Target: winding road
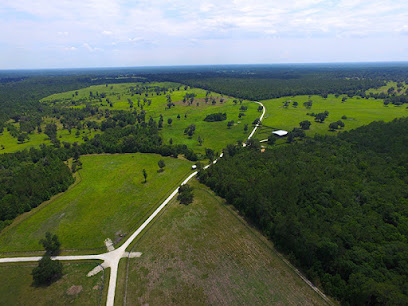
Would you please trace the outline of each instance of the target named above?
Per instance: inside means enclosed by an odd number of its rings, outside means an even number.
[[[64,261],[91,260],[103,260],[102,267],[105,268],[111,268],[109,281],[107,301],[106,306],[113,306],[115,298],[118,269],[120,259],[126,257],[137,257],[141,254],[133,253],[129,253],[125,251],[133,241],[160,212],[177,194],[180,186],[185,184],[190,181],[193,177],[197,175],[198,171],[195,171],[188,176],[164,201],[147,219],[120,247],[111,251],[102,254],[90,255],[57,256],[51,258]],[[0,263],[32,262],[39,261],[42,257],[15,257],[11,258],[0,258]],[[263,111],[259,121],[254,128],[248,137],[247,141],[252,138],[264,117],[266,110],[264,106],[261,102],[255,102],[263,107]],[[98,265],[95,269],[88,273],[88,277],[97,273],[103,268]],[[203,168],[206,169],[219,160],[217,159]],[[221,153],[219,158],[223,158],[223,153]],[[317,288],[312,285],[312,288],[316,291]],[[324,296],[324,294],[320,292],[317,293]],[[247,143],[243,143],[244,148]]]

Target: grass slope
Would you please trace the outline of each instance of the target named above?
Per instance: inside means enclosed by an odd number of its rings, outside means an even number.
[[[19,219],[17,224],[13,224],[0,235],[0,252],[11,251],[27,251],[42,250],[38,242],[44,235],[46,231],[50,231],[58,235],[62,244],[62,249],[78,249],[103,247],[105,239],[109,237],[114,242],[120,239],[120,235],[128,234],[134,226],[142,222],[146,216],[182,179],[185,175],[191,171],[191,162],[170,158],[166,158],[153,154],[128,154],[124,155],[108,155],[86,156],[80,157],[84,167],[80,172],[83,181],[34,214],[28,214],[26,218]],[[166,165],[164,172],[157,173],[158,167],[157,162],[164,158]],[[146,185],[143,182],[142,169],[146,169],[148,176]]]
[[[101,297],[101,289],[103,285],[102,300],[102,305],[106,303],[106,297],[109,278],[109,269],[106,269],[104,279],[102,272],[92,277],[88,277],[85,275],[97,265],[94,263],[71,263],[69,264],[64,264],[64,276],[59,280],[47,287],[36,287],[32,286],[32,280],[31,271],[37,264],[27,265],[17,265],[13,266],[7,265],[0,265],[0,305],[65,305],[69,304],[80,305],[97,305]],[[73,286],[82,286],[82,291],[77,294],[69,295],[66,291]]]
[[[126,304],[131,305],[151,304],[156,305],[192,305],[217,304],[230,305],[283,304],[321,305],[325,302],[289,268],[274,251],[272,244],[246,225],[244,221],[233,212],[225,207],[223,200],[211,194],[207,188],[193,181],[195,198],[194,203],[186,206],[173,201],[162,215],[135,244],[133,250],[143,252],[142,257],[135,259],[130,259],[128,279]],[[117,303],[122,305],[125,288],[124,277],[118,282]],[[122,260],[120,267],[121,274],[126,272],[126,261]]]
[[[310,130],[306,131],[307,135],[312,136],[315,134],[335,134],[329,130],[329,123],[341,120],[346,124],[344,130],[354,129],[360,126],[365,125],[374,121],[390,121],[395,118],[408,116],[408,111],[405,106],[384,106],[382,100],[349,98],[342,103],[342,96],[335,98],[334,95],[329,95],[327,99],[317,96],[310,96],[313,103],[312,107],[308,109],[303,106],[303,103],[309,100],[309,96],[301,96],[289,97],[262,101],[266,108],[266,115],[263,124],[274,129],[282,129],[290,131],[295,127],[299,127],[299,122],[306,120],[312,122]],[[318,123],[314,121],[314,117],[306,115],[308,113],[316,113],[324,112],[326,109],[330,114],[323,123]],[[266,138],[270,134],[272,130],[267,128],[262,128],[256,137],[262,139]],[[297,101],[299,105],[297,107],[293,107],[291,102],[287,108],[283,107],[283,102],[288,100]],[[348,119],[341,119],[344,114]]]

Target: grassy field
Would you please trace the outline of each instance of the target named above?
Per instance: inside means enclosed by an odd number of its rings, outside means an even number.
[[[406,82],[402,82],[403,86],[400,92],[398,92],[397,82],[389,81],[386,85],[376,89],[370,89],[366,91],[366,94],[374,93],[375,94],[383,93],[387,93],[388,89],[392,87],[395,89],[393,93],[398,94],[406,94],[407,92],[407,84],[404,83]]]
[[[0,136],[0,146],[3,145],[4,149],[0,149],[0,154],[5,153],[11,153],[34,147],[34,148],[38,147],[43,143],[47,145],[51,145],[51,141],[50,141],[48,136],[42,133],[34,132],[29,135],[29,139],[22,143],[18,143],[17,138],[12,137],[8,131],[5,128],[4,131]],[[68,130],[59,129],[57,132],[58,138],[61,142],[67,142],[72,143],[76,142],[81,143],[85,143],[83,138],[85,135],[89,139],[93,138],[96,134],[101,133],[98,131],[96,132],[92,130],[81,130],[79,136],[76,136],[77,129],[72,129],[70,135]]]
[[[81,182],[41,209],[37,209],[21,218],[0,233],[0,252],[42,250],[38,242],[44,235],[47,230],[57,234],[62,244],[62,249],[90,249],[104,247],[104,240],[109,237],[113,242],[117,242],[137,225],[141,223],[159,202],[191,171],[191,162],[170,158],[164,158],[155,154],[128,154],[124,155],[106,155],[86,156],[80,157],[84,167],[80,172]],[[164,160],[166,165],[165,171],[158,173],[159,168],[157,164],[160,159]],[[148,175],[146,185],[141,170],[145,168]]]
[[[272,130],[279,129],[290,131],[295,127],[299,127],[299,123],[304,120],[308,120],[313,123],[310,128],[306,133],[309,137],[315,134],[327,134],[332,135],[336,133],[329,130],[329,123],[341,120],[345,123],[345,127],[341,130],[347,130],[354,129],[360,126],[368,124],[374,121],[390,121],[395,118],[408,116],[408,109],[404,106],[395,106],[393,105],[385,106],[381,100],[349,98],[344,102],[342,102],[342,96],[336,98],[330,94],[327,99],[317,96],[303,96],[287,97],[276,99],[262,101],[266,108],[266,114],[263,123],[266,127],[260,130],[256,137],[259,139],[266,139]],[[330,114],[323,123],[318,123],[314,121],[314,117],[306,115],[309,113],[319,113],[327,110]],[[283,102],[288,100],[297,101],[298,107],[293,107],[292,103],[285,109]],[[302,104],[310,99],[314,102],[309,110]],[[348,119],[341,119],[344,115]]]
[[[100,273],[92,277],[87,277],[86,274],[96,266],[96,263],[64,263],[64,275],[61,279],[47,287],[36,287],[32,286],[32,280],[31,271],[37,264],[27,265],[0,265],[0,305],[66,305],[70,304],[79,305],[98,305],[100,299],[103,306],[106,302],[107,288],[109,280],[109,269],[105,269],[105,275]],[[82,286],[82,290],[77,293],[72,290],[72,286]],[[103,289],[101,294],[102,285]]]
[[[146,119],[152,116],[157,122],[161,114],[164,120],[163,127],[160,132],[166,144],[172,139],[174,144],[185,144],[198,153],[203,153],[207,147],[220,152],[228,143],[235,143],[239,140],[244,140],[248,135],[253,121],[261,115],[257,111],[258,105],[248,101],[235,104],[232,97],[224,97],[217,93],[212,92],[208,95],[209,101],[205,103],[206,90],[195,88],[184,89],[184,85],[173,83],[150,83],[143,85],[148,87],[160,86],[174,89],[170,94],[172,101],[175,105],[170,109],[166,108],[167,98],[165,94],[159,95],[149,93],[147,99],[151,100],[151,104],[146,103],[143,108],[146,112]],[[87,105],[96,105],[100,108],[114,110],[140,111],[142,109],[137,106],[137,99],[139,98],[142,106],[145,94],[131,96],[130,88],[142,83],[130,83],[130,84],[100,85],[78,90],[77,96],[74,91],[56,94],[43,99],[41,102],[61,104],[67,107],[83,107]],[[227,120],[220,122],[205,122],[204,118],[209,114],[218,112],[227,113]],[[113,105],[111,108],[106,102],[106,98],[102,98],[100,103],[99,98],[90,98],[90,91],[94,93],[105,94]],[[184,129],[192,124],[196,124],[196,133],[191,137],[184,135]],[[188,92],[196,95],[192,104],[183,103],[183,98]],[[226,127],[228,121],[234,121],[234,125],[230,128]],[[248,107],[247,111],[240,111],[241,104]],[[198,141],[199,136],[204,141],[201,147]],[[134,108],[130,108],[129,99],[133,101]],[[247,132],[243,131],[246,123],[249,127]],[[167,124],[169,117],[173,121],[171,125]],[[241,112],[246,114],[239,119],[238,116]],[[213,98],[216,103],[212,104]],[[180,90],[175,90],[180,86]],[[180,114],[180,119],[176,118]]]
[[[248,227],[244,221],[228,208],[220,198],[216,197],[204,186],[195,181],[193,182],[195,198],[194,203],[186,206],[173,201],[165,211],[134,245],[133,250],[142,252],[142,257],[129,260],[126,305],[202,305],[206,304],[239,305],[274,304],[321,305],[325,302],[293,272],[280,258],[275,252],[272,245],[258,233]],[[125,291],[125,276],[118,281],[117,304],[122,305]],[[126,275],[127,261],[122,259],[120,267],[121,274]]]

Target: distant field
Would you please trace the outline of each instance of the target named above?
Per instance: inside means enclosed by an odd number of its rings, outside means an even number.
[[[29,135],[29,140],[27,140],[23,143],[18,143],[17,138],[12,137],[8,131],[5,128],[4,131],[0,136],[0,146],[3,145],[5,149],[3,151],[0,147],[0,154],[5,153],[11,153],[34,147],[34,148],[38,147],[43,143],[47,145],[52,145],[47,135],[37,133],[36,131]],[[93,138],[97,134],[101,132],[98,132],[86,130],[81,130],[79,136],[76,136],[77,129],[72,129],[71,134],[66,130],[61,130],[57,131],[58,138],[61,142],[65,142],[74,143],[74,142],[83,143],[84,141],[83,137],[85,136],[89,139]]]
[[[266,127],[271,127],[272,129],[265,128],[260,130],[256,137],[260,139],[268,137],[272,130],[277,129],[282,129],[290,131],[295,127],[299,127],[300,121],[309,120],[312,124],[309,130],[305,132],[309,136],[316,134],[327,134],[332,135],[336,133],[329,130],[329,123],[341,120],[346,124],[343,130],[350,130],[370,123],[374,121],[390,121],[395,118],[408,116],[408,110],[405,105],[399,106],[390,105],[385,107],[381,100],[349,98],[344,102],[342,102],[342,96],[335,98],[334,95],[329,95],[327,99],[317,96],[303,96],[287,97],[276,99],[262,101],[266,108],[266,114],[263,123]],[[314,117],[306,115],[309,113],[319,113],[327,110],[330,114],[323,123],[318,123],[314,121]],[[294,108],[292,102],[286,109],[283,102],[290,100],[298,102],[298,106]],[[309,110],[302,104],[310,99],[314,102]],[[348,119],[341,119],[345,115]]]
[[[15,251],[27,251],[42,250],[38,242],[44,235],[46,231],[50,231],[58,235],[62,244],[62,249],[88,249],[104,247],[104,240],[109,237],[114,242],[120,240],[120,236],[128,234],[134,226],[140,223],[151,211],[191,170],[191,162],[170,158],[164,158],[155,154],[128,154],[124,155],[106,155],[86,156],[80,157],[84,167],[80,172],[82,179],[80,183],[60,196],[42,209],[37,209],[17,221],[0,234],[0,252]],[[158,173],[157,161],[164,159],[166,166],[164,172]],[[148,175],[146,185],[141,170],[145,168]]]
[[[151,83],[147,84],[135,83],[94,86],[78,90],[77,96],[74,91],[56,94],[43,99],[43,103],[54,103],[71,107],[83,107],[87,105],[95,105],[102,109],[134,111],[141,111],[136,100],[140,99],[142,106],[144,97],[151,100],[151,104],[146,103],[143,108],[146,112],[146,122],[151,115],[157,122],[162,114],[164,121],[161,133],[166,144],[172,139],[174,144],[185,144],[198,153],[203,153],[207,147],[219,152],[228,144],[244,139],[248,136],[252,122],[261,114],[257,112],[258,104],[243,100],[242,104],[233,102],[234,98],[224,97],[217,93],[211,92],[208,97],[209,102],[205,103],[206,91],[202,89],[192,88],[185,89],[185,85],[167,82],[165,83]],[[175,105],[170,109],[166,108],[167,98],[165,94],[158,95],[149,93],[147,97],[143,94],[131,95],[130,88],[138,85],[167,87],[175,90],[170,93],[172,101]],[[227,113],[227,120],[220,122],[206,122],[202,120],[208,115],[217,112]],[[90,92],[104,94],[113,103],[111,108],[104,97],[100,103],[99,98],[90,98]],[[196,124],[195,134],[191,138],[185,135],[183,130],[191,124]],[[188,93],[196,95],[193,104],[183,103],[183,97]],[[230,128],[226,127],[228,121],[234,121],[234,125]],[[241,104],[249,108],[245,111],[240,111]],[[204,143],[200,146],[198,140],[199,135]],[[243,131],[245,124],[249,125],[247,132]],[[134,107],[130,109],[129,98],[133,103]],[[168,124],[168,118],[172,118],[172,125]],[[238,118],[239,113],[243,113],[246,115]],[[212,98],[216,103],[212,105]],[[179,86],[181,90],[176,90]],[[180,114],[180,119],[176,118]]]
[[[376,94],[383,93],[387,93],[388,89],[392,87],[394,87],[395,91],[394,89],[393,93],[398,94],[406,94],[407,90],[407,84],[404,83],[406,82],[402,82],[403,86],[400,92],[398,92],[397,82],[389,81],[386,85],[381,87],[377,89],[370,89],[366,91],[366,94],[372,93]]]
[[[135,259],[130,259],[127,289],[126,305],[146,304],[155,305],[238,305],[273,304],[321,305],[325,302],[293,272],[276,254],[271,243],[249,228],[243,220],[224,206],[223,200],[211,194],[208,188],[193,181],[195,198],[194,203],[186,206],[173,201],[164,212],[134,245],[133,250],[143,252],[142,257]],[[125,290],[125,277],[119,279],[116,303],[121,306]],[[126,275],[126,260],[122,260],[120,267],[121,274]]]
[[[81,305],[98,305],[100,298],[102,298],[101,303],[103,306],[106,302],[107,289],[109,278],[109,269],[105,269],[105,278],[102,272],[92,277],[87,277],[86,274],[96,266],[96,263],[71,263],[69,264],[64,264],[64,276],[58,281],[47,287],[33,287],[31,271],[36,264],[26,265],[0,265],[0,305],[66,305],[70,304]],[[69,289],[73,286],[82,286],[82,290],[77,294],[68,295]],[[100,292],[103,285],[103,293]]]

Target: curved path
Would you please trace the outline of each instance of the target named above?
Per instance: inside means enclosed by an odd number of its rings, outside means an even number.
[[[107,303],[108,306],[113,306],[115,297],[117,279],[118,267],[120,259],[128,256],[135,257],[140,256],[140,254],[130,254],[125,250],[143,230],[176,195],[178,193],[179,187],[178,186],[164,201],[148,218],[119,248],[102,254],[90,255],[57,256],[52,258],[65,261],[86,260],[103,260],[102,268],[111,268],[108,290]],[[27,262],[39,261],[42,257],[16,257],[12,258],[0,258],[0,263]],[[252,138],[264,117],[266,111],[263,104],[259,102],[255,102],[263,107],[263,111],[259,121],[254,128],[248,137],[247,141]],[[197,175],[198,171],[196,171],[191,174],[182,182],[180,186],[185,184]],[[87,275],[93,275],[99,272],[101,268],[98,266]],[[217,162],[218,158],[203,168],[206,169]],[[325,295],[312,285],[312,287],[315,291],[318,290],[320,295],[325,297]],[[221,153],[219,158],[223,158],[223,153]],[[243,143],[244,148],[247,143]]]

